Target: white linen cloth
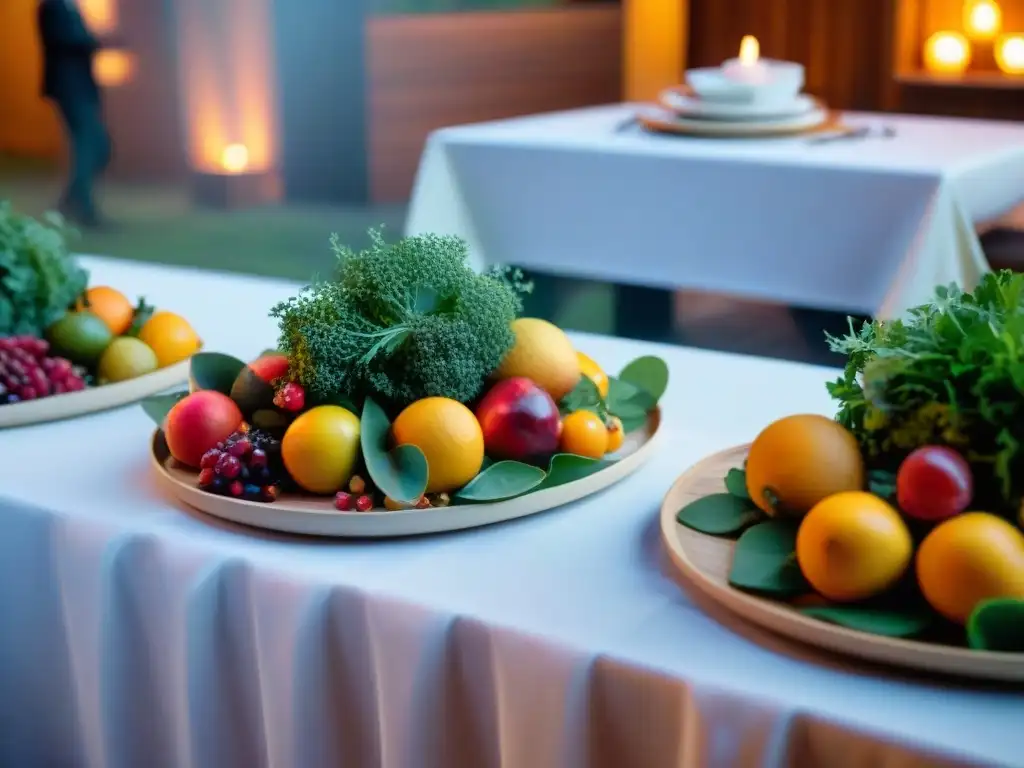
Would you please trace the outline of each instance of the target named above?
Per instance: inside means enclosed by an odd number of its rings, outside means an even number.
[[[891,317],[932,298],[935,286],[955,282],[971,290],[988,268],[972,223],[1003,217],[1024,199],[1024,127],[1010,123],[851,113],[843,118],[849,125],[893,125],[897,136],[811,145],[806,137],[747,140],[686,138],[619,129],[637,107],[616,105],[441,129],[429,137],[417,176],[406,232],[453,234],[466,238],[478,266],[504,262],[559,274],[659,287],[704,290],[801,306]]]
[[[987,685],[919,678],[816,653],[759,631],[696,599],[674,580],[661,551],[657,523],[660,500],[678,474],[705,454],[745,441],[772,418],[795,412],[832,412],[824,386],[834,370],[579,334],[574,341],[613,372],[638,354],[659,353],[671,366],[672,383],[663,403],[667,433],[663,452],[627,481],[580,503],[508,524],[447,535],[375,542],[335,541],[273,535],[218,522],[181,506],[159,488],[149,465],[150,422],[138,406],[0,434],[0,766],[259,768],[374,768],[558,768],[588,765],[612,768],[730,768],[734,766],[908,766],[1022,765],[1024,692]],[[249,358],[274,342],[274,326],[264,310],[294,289],[280,282],[92,259],[94,278],[190,317],[209,348]]]

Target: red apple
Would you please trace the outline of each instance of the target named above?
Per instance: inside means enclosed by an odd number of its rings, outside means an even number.
[[[174,405],[168,413],[164,423],[165,438],[171,454],[176,460],[190,467],[198,468],[203,455],[228,437],[240,427],[243,419],[241,411],[230,397],[212,390],[202,390],[190,394]]]
[[[557,450],[561,421],[557,405],[549,394],[528,378],[514,377],[496,383],[478,404],[476,415],[482,429],[487,455],[494,459],[540,462],[545,460]]]

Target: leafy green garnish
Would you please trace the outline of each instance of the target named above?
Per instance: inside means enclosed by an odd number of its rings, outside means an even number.
[[[271,313],[280,323],[280,347],[289,357],[291,374],[315,399],[343,395],[357,402],[370,395],[383,406],[398,408],[424,397],[441,396],[467,403],[479,394],[488,375],[496,369],[515,341],[510,325],[521,309],[521,294],[530,289],[518,271],[499,270],[479,275],[468,264],[467,244],[459,238],[428,235],[405,238],[393,244],[386,243],[379,232],[371,231],[371,245],[366,251],[356,252],[331,239],[337,259],[337,271],[332,279],[315,283],[296,296],[274,307]]]
[[[395,501],[412,504],[419,500],[426,490],[428,479],[428,463],[422,451],[414,445],[400,445],[389,451],[388,440],[391,426],[383,409],[370,398],[366,398],[360,423],[360,439],[363,458],[369,475],[376,487]]]
[[[960,451],[970,463],[975,477],[975,505],[1007,512],[1016,508],[1024,490],[1024,277],[1007,270],[986,275],[971,294],[953,286],[939,288],[932,303],[913,308],[905,320],[867,322],[856,331],[851,320],[849,333],[843,338],[826,337],[832,350],[848,356],[843,375],[827,387],[840,408],[836,419],[856,436],[871,470],[894,472],[908,452],[923,445],[947,445]]]
[[[48,214],[42,221],[16,213],[7,201],[0,201],[0,336],[17,335],[43,336],[44,330],[65,314],[87,287],[88,274],[69,254],[66,243],[67,231],[59,214]]]

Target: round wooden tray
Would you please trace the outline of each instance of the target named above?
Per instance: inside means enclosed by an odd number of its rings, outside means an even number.
[[[762,627],[796,641],[876,663],[950,675],[1010,682],[1024,682],[1024,654],[978,651],[910,640],[882,637],[853,630],[805,616],[785,604],[757,597],[734,588],[727,584],[735,541],[701,533],[678,523],[675,516],[686,504],[708,495],[725,492],[724,477],[730,468],[741,466],[750,446],[744,445],[712,455],[689,469],[674,483],[664,500],[660,516],[662,538],[673,562],[687,582],[730,611]]]
[[[180,385],[188,380],[190,361],[185,360],[178,363],[134,379],[121,382],[88,388],[81,391],[50,396],[30,401],[0,406],[0,429],[25,426],[80,416],[129,404]]]
[[[157,429],[152,440],[152,460],[156,473],[178,499],[201,512],[241,524],[283,532],[332,537],[387,538],[452,531],[488,525],[530,515],[570,503],[601,490],[623,479],[643,465],[655,452],[661,430],[660,409],[650,415],[647,426],[630,434],[615,456],[616,462],[604,470],[582,479],[501,502],[453,505],[449,507],[392,511],[378,508],[369,512],[338,512],[328,498],[286,494],[271,504],[228,498],[201,491],[197,486],[197,472],[181,466],[170,456],[162,432]]]

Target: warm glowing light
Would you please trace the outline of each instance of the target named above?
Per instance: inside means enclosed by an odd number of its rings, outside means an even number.
[[[249,153],[247,147],[242,144],[235,143],[227,146],[222,150],[221,157],[221,165],[224,170],[230,173],[242,173],[248,168],[249,162]]]
[[[941,74],[962,74],[967,68],[971,59],[971,50],[970,45],[965,36],[956,32],[938,32],[929,37],[925,44],[924,53],[925,66],[931,72]]]
[[[989,40],[998,34],[1002,25],[1002,15],[1001,8],[995,0],[966,0],[963,9],[963,25],[968,34],[973,38],[981,40]]]
[[[757,63],[760,57],[760,47],[758,39],[751,35],[747,35],[742,38],[739,53],[739,61],[744,66],[751,66]]]
[[[116,0],[78,0],[79,9],[88,27],[93,33],[103,35],[116,31],[118,20]]]
[[[131,80],[134,70],[134,60],[131,54],[125,51],[116,49],[107,49],[99,51],[94,60],[93,70],[95,78],[100,85],[106,87],[114,87],[122,85]]]
[[[1004,73],[1012,75],[1024,75],[1024,35],[1008,35],[999,39],[995,48],[995,56],[997,64]]]

